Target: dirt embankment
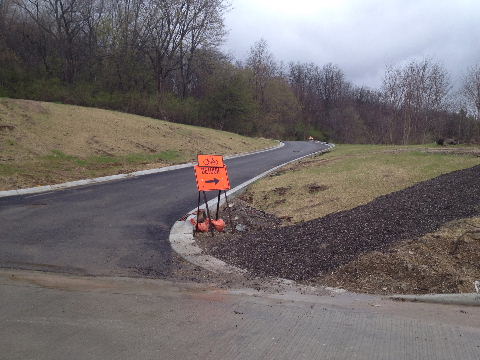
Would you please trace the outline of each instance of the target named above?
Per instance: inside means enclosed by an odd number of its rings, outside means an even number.
[[[372,293],[413,293],[473,291],[473,280],[480,280],[480,240],[478,234],[479,221],[476,217],[480,216],[480,165],[469,169],[449,173],[402,190],[380,197],[369,203],[347,211],[331,214],[321,218],[285,227],[274,226],[268,230],[268,221],[262,230],[224,236],[220,241],[210,240],[202,245],[208,252],[228,262],[247,269],[254,275],[281,277],[309,283],[343,287],[355,291],[364,291]]]
[[[320,283],[328,286],[345,288],[351,291],[381,294],[434,293],[459,293],[475,291],[474,282],[480,280],[480,217],[474,217],[450,222],[434,233],[427,234],[418,239],[404,241],[394,245],[386,251],[374,251],[365,253],[353,261],[334,270],[332,274],[313,279],[313,283]]]

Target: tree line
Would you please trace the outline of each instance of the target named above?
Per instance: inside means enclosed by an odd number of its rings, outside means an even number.
[[[431,142],[442,137],[452,137],[465,142],[480,142],[480,66],[471,67],[464,79],[461,91],[453,91],[448,72],[432,59],[411,62],[406,65],[386,68],[381,88],[377,89],[356,86],[347,80],[343,71],[335,64],[292,63],[285,65],[276,61],[264,40],[254,43],[245,62],[236,61],[222,52],[220,46],[226,35],[224,17],[230,6],[225,0],[0,0],[0,96],[24,98],[107,108],[189,124],[205,126],[249,135],[291,139],[304,139],[310,136],[324,140],[352,143],[406,144]]]

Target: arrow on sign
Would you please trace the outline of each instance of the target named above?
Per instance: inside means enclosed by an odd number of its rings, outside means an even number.
[[[197,187],[199,191],[227,190],[231,189],[230,182],[228,176],[227,167],[226,165],[223,167],[208,167],[194,166],[194,169],[197,183]]]
[[[216,178],[215,178],[212,180],[205,181],[205,183],[215,183],[215,185],[218,184],[218,183],[220,180]]]

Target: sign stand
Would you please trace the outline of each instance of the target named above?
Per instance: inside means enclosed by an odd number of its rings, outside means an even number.
[[[200,210],[200,203],[201,197],[201,193],[199,190],[198,194],[197,211],[196,216],[195,233],[199,232],[198,231],[198,218]]]
[[[235,228],[232,219],[231,214],[231,210],[228,202],[227,193],[228,192],[224,191],[225,201],[227,206],[227,210],[229,218],[229,222],[232,229],[232,233],[235,233]],[[220,195],[219,193],[219,197],[220,199]]]
[[[211,216],[206,195],[206,191],[213,191],[218,190],[216,215],[215,216],[216,220],[219,220],[221,192],[224,191],[230,225],[232,228],[232,234],[234,231],[231,215],[231,210],[229,206],[226,190],[231,189],[227,168],[221,155],[198,155],[198,165],[194,167],[198,191],[197,214],[197,219],[195,227],[195,234],[199,231],[198,223],[200,210],[201,192],[203,192],[203,196],[207,213],[207,218],[211,220]],[[213,228],[215,228],[210,221],[209,226],[212,236],[214,236]]]
[[[206,198],[206,191],[198,191],[197,211],[196,216],[195,233],[199,232],[198,227],[198,221],[200,210],[201,194],[203,193],[205,205],[207,212],[207,217],[210,218],[210,213],[208,205],[208,202]],[[224,191],[224,196],[230,225],[233,233],[235,233],[235,230],[231,214],[231,210],[228,202],[227,191]],[[216,220],[220,219],[219,218],[220,202],[221,193],[221,189],[219,191],[217,199]],[[209,227],[213,237],[214,235],[213,230],[213,226],[209,223]]]
[[[211,219],[210,213],[208,205],[208,202],[206,197],[206,193],[207,192],[203,191],[203,195],[207,212],[207,219]],[[210,221],[209,226],[209,228],[211,232],[212,237],[214,236],[213,227]],[[198,220],[198,213],[197,215],[197,222]],[[198,225],[198,222],[197,223]]]
[[[217,221],[219,217],[219,215],[220,201],[221,191],[222,190],[219,190],[217,200],[216,218]]]

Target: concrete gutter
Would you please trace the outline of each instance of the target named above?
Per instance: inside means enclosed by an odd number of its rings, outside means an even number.
[[[480,294],[476,293],[466,293],[462,294],[437,294],[415,295],[395,295],[386,298],[393,300],[398,301],[420,302],[429,303],[448,304],[453,305],[476,306],[480,306]]]
[[[187,164],[182,164],[152,169],[133,172],[132,173],[120,174],[95,178],[85,179],[58,184],[11,190],[0,191],[0,198],[5,197],[30,194],[60,190],[81,186],[89,185],[125,179],[148,175],[190,167],[196,165],[196,163],[185,163]],[[231,159],[278,149],[285,145],[282,141],[278,145],[268,148],[256,151],[248,152],[224,157],[227,159]]]
[[[202,250],[196,243],[193,234],[194,228],[189,219],[195,218],[196,208],[190,211],[186,220],[176,222],[171,229],[169,237],[169,241],[173,250],[186,260],[209,271],[216,273],[225,273],[229,274],[233,273],[240,274],[247,272],[237,267],[227,264],[223,261],[212,256],[204,254]],[[328,152],[332,150],[335,146],[334,144],[326,144],[328,148],[287,162],[273,168],[241,184],[227,192],[227,196],[232,196],[245,188],[252,183],[285,166],[291,163],[307,157]],[[217,197],[207,202],[210,209],[216,207],[217,201]],[[292,280],[281,279],[277,279],[281,282],[291,284]],[[220,201],[220,205],[224,205],[225,199],[223,196]],[[199,208],[206,209],[205,203]],[[340,288],[339,292],[344,292]]]

